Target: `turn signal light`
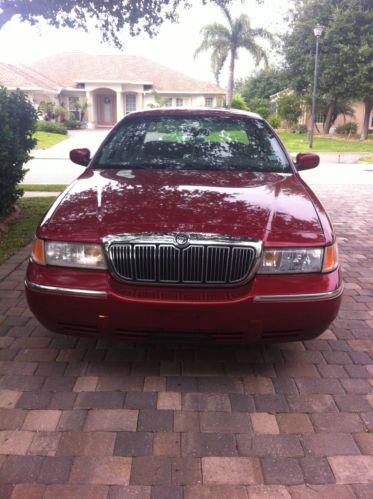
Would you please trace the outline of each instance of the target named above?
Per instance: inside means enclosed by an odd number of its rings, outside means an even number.
[[[45,265],[44,242],[44,241],[35,237],[33,243],[31,255],[32,260],[36,263],[40,265]]]
[[[334,270],[338,267],[338,250],[337,243],[335,243],[331,246],[329,246],[325,248],[324,253],[323,270],[322,270],[324,273],[333,271]]]

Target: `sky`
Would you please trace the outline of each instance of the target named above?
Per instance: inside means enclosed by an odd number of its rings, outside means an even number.
[[[202,54],[195,60],[193,54],[201,40],[200,30],[204,25],[214,22],[224,22],[224,16],[217,7],[211,4],[202,7],[202,1],[194,0],[192,8],[188,10],[180,10],[179,24],[164,23],[157,36],[151,39],[146,36],[131,38],[127,32],[120,33],[124,46],[122,54],[140,55],[147,57],[200,80],[214,81],[208,53]],[[93,28],[88,32],[66,29],[57,29],[42,22],[35,26],[20,22],[16,17],[0,30],[0,62],[29,64],[38,59],[65,51],[77,51],[100,54],[121,54],[113,45],[101,42],[101,33]],[[249,16],[254,28],[263,27],[280,36],[287,30],[283,18],[292,0],[266,0],[259,6],[255,0],[232,0],[231,11],[234,17],[244,13]],[[236,68],[236,78],[243,78],[254,73],[256,69],[254,61],[247,52],[241,50]],[[221,85],[225,86],[227,82],[227,72],[226,67],[221,76]],[[277,63],[279,58],[274,53],[270,58],[270,62]]]

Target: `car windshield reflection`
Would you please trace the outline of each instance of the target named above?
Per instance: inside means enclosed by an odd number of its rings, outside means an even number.
[[[93,165],[94,169],[115,168],[150,168],[192,169],[262,171],[285,173],[292,173],[290,164],[278,141],[270,128],[263,120],[244,117],[237,118],[216,116],[175,116],[143,117],[127,118],[103,146]]]

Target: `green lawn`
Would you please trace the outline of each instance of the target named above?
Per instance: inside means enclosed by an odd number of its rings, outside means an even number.
[[[344,139],[323,138],[315,136],[314,138],[313,151],[318,152],[338,152],[336,153],[345,152],[373,152],[373,141],[359,141]],[[292,134],[288,132],[279,132],[279,134],[289,152],[304,152],[309,151],[307,134]]]
[[[19,201],[21,212],[18,218],[12,222],[8,232],[3,237],[0,241],[0,264],[2,263],[25,246],[31,241],[37,226],[40,220],[50,205],[57,198],[53,197],[45,197],[41,198],[24,198]]]
[[[69,185],[59,184],[51,184],[47,185],[41,184],[18,184],[18,187],[23,189],[25,191],[42,191],[49,192],[53,191],[58,192],[56,191],[62,192]]]
[[[54,133],[39,131],[37,131],[34,136],[37,140],[37,144],[36,149],[46,149],[62,141],[67,139],[69,137],[66,135],[58,134]]]
[[[316,152],[334,152],[338,153],[347,152],[356,153],[364,152],[373,153],[373,140],[363,141],[344,138],[331,138],[314,136],[314,146],[312,150]],[[239,142],[245,144],[249,142],[248,138],[243,130],[228,130],[223,132],[210,131],[207,135],[202,135],[198,138],[202,141],[213,142],[228,141]],[[287,149],[291,153],[304,152],[309,151],[307,134],[294,134],[284,131],[280,131],[279,135],[283,141]],[[192,139],[187,136],[181,136],[175,133],[166,131],[164,132],[159,132],[155,134],[154,140],[158,140],[176,142],[185,142]]]
[[[373,156],[369,156],[365,157],[361,157],[359,160],[360,163],[373,163]]]

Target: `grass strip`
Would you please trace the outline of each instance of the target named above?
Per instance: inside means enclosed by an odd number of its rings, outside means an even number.
[[[24,190],[25,191],[33,191],[58,192],[56,191],[61,192],[69,185],[61,184],[51,184],[47,185],[39,184],[18,184],[18,187]]]
[[[373,156],[368,156],[370,157],[363,157],[359,158],[359,163],[373,163]]]
[[[337,153],[348,152],[354,153],[367,152],[373,152],[373,140],[365,141],[342,139],[344,138],[338,139],[314,136],[313,147],[312,151],[316,152],[333,152]],[[307,134],[294,134],[287,132],[281,132],[280,130],[279,135],[289,152],[305,152],[309,151]]]
[[[42,217],[56,197],[45,197],[41,198],[37,197],[35,198],[24,198],[19,201],[20,210],[20,214],[18,218],[11,222],[8,232],[2,235],[2,239],[0,241],[0,264],[4,263],[9,258],[29,243],[32,239],[37,226]]]

